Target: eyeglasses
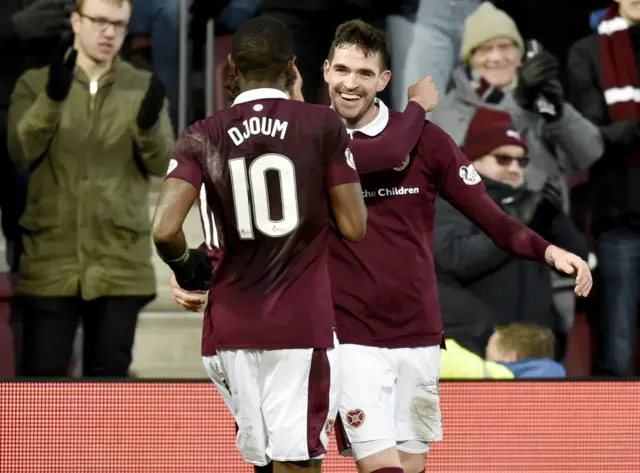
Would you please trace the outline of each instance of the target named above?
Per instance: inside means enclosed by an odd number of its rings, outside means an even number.
[[[77,12],[80,16],[89,20],[92,24],[99,32],[103,32],[107,30],[109,26],[113,26],[114,32],[117,34],[122,34],[126,32],[128,27],[128,22],[120,21],[113,21],[107,18],[101,17],[95,17],[84,14],[80,12]]]
[[[515,158],[515,157],[504,155],[493,155],[497,162],[500,166],[504,166],[506,167],[511,165],[515,160],[521,168],[525,168],[528,164],[531,158],[527,157]]]

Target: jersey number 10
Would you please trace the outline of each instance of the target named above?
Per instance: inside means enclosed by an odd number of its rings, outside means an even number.
[[[299,216],[298,201],[294,163],[284,155],[273,153],[266,153],[253,160],[247,171],[245,158],[236,158],[229,160],[229,166],[231,178],[237,227],[240,239],[247,240],[254,239],[254,221],[256,229],[266,236],[275,238],[282,237],[292,232],[299,225]],[[280,199],[282,207],[282,218],[278,220],[271,219],[269,204],[269,192],[267,185],[266,172],[270,170],[277,171],[280,184]]]

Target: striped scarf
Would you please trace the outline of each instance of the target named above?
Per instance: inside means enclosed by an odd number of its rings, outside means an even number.
[[[628,31],[630,23],[619,14],[618,3],[614,3],[607,11],[598,29],[600,40],[601,59],[605,100],[609,108],[611,119],[615,121],[635,119],[640,117],[640,91],[635,54]],[[640,163],[640,153],[635,153],[624,161],[635,164]]]

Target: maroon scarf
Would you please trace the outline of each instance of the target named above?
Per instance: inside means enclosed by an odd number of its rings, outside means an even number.
[[[628,32],[629,24],[619,13],[618,3],[614,3],[607,11],[602,22],[599,27],[601,59],[605,100],[609,108],[610,117],[614,121],[635,119],[640,117],[640,90],[635,55]],[[636,164],[640,163],[640,150],[627,158],[625,162]]]

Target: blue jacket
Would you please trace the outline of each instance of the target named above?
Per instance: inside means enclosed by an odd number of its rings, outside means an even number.
[[[562,378],[566,377],[566,371],[563,365],[553,360],[545,358],[539,358],[537,359],[529,359],[512,362],[505,362],[501,363],[512,371],[516,378]]]

